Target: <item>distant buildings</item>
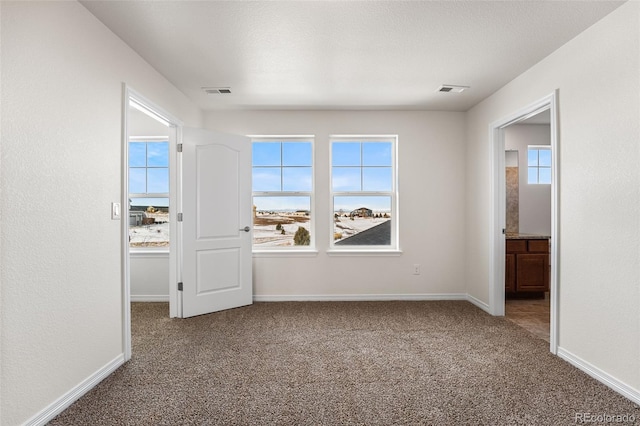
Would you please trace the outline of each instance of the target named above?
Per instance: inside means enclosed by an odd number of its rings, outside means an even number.
[[[350,216],[353,217],[373,217],[373,212],[372,210],[365,207],[361,207],[352,211],[351,210]]]

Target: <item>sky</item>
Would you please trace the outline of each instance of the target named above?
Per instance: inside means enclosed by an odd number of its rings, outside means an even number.
[[[349,212],[360,207],[366,207],[378,212],[391,212],[391,196],[346,196],[340,192],[379,191],[391,191],[393,183],[392,146],[391,142],[371,142],[335,141],[332,145],[332,188],[336,195],[334,199],[334,211]],[[277,191],[304,192],[313,192],[313,146],[311,142],[254,142],[252,151],[253,173],[253,192]],[[144,193],[165,194],[169,192],[169,142],[129,142],[129,193]],[[311,210],[310,197],[305,194],[282,197],[254,196],[254,203],[258,210],[279,211]],[[132,198],[132,205],[152,205],[158,207],[168,207],[168,198]]]
[[[129,193],[145,193],[168,194],[169,190],[169,142],[129,142]],[[131,204],[138,205],[160,207],[166,207],[170,204],[168,198],[133,198]]]
[[[392,147],[391,142],[369,142],[335,141],[332,145],[332,188],[335,193],[367,191],[391,191],[393,186]],[[277,191],[308,192],[313,191],[313,159],[311,142],[253,142],[253,192]],[[375,211],[387,212],[391,211],[391,196],[352,196],[336,195],[334,199],[334,211],[351,211],[360,207],[367,207]],[[310,197],[304,196],[270,197],[254,196],[254,203],[258,210],[310,210]]]
[[[551,149],[528,149],[528,184],[551,184]]]

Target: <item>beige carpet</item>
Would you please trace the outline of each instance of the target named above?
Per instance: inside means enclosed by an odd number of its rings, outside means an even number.
[[[265,303],[185,320],[168,318],[168,304],[133,303],[133,359],[51,422],[52,425],[466,425],[574,425],[577,413],[633,416],[640,423],[640,408],[548,352],[548,343],[503,318],[492,317],[467,302],[349,302]]]

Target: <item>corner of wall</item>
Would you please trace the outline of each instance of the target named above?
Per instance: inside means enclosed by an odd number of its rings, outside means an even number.
[[[125,363],[124,354],[118,356],[77,385],[24,423],[25,426],[44,426],[72,404],[79,399],[94,387]]]

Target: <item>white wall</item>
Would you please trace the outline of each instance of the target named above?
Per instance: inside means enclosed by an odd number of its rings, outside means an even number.
[[[465,126],[463,113],[431,112],[305,111],[253,111],[249,112],[213,111],[205,114],[205,127],[223,132],[248,135],[315,134],[316,218],[316,239],[319,252],[316,257],[300,257],[278,256],[254,258],[254,287],[257,298],[296,296],[342,297],[349,295],[366,298],[377,295],[389,295],[393,297],[417,295],[464,294],[464,272],[462,267],[464,247],[464,144]],[[400,245],[403,255],[394,257],[329,257],[326,252],[329,243],[332,214],[329,210],[329,134],[399,134],[399,159]],[[421,275],[412,275],[412,264],[421,264]]]
[[[130,256],[130,270],[131,300],[134,302],[169,302],[169,277],[170,271],[169,252],[142,252],[132,252]]]
[[[532,234],[551,235],[551,185],[536,185],[528,184],[527,167],[527,145],[550,145],[550,126],[543,124],[515,124],[507,127],[504,132],[505,144],[505,150],[518,150],[519,182],[519,232]]]
[[[134,108],[129,108],[127,125],[128,127],[128,132],[130,137],[143,136],[155,136],[159,137],[163,136],[168,138],[169,132],[169,128],[165,125]]]
[[[187,123],[200,126],[201,112],[178,91],[79,4],[75,2],[2,2],[1,7],[2,102],[1,109],[1,245],[2,316],[1,331],[1,425],[21,424],[44,410],[103,367],[123,356],[121,247],[122,243],[121,221],[110,220],[110,202],[122,200],[121,160],[122,82],[127,82],[135,89]]]
[[[489,124],[503,118],[559,89],[560,222],[559,227],[559,351],[576,361],[584,361],[606,376],[640,394],[640,289],[638,282],[640,271],[640,143],[639,119],[640,115],[640,60],[640,2],[629,1],[468,112],[467,131],[466,281],[469,293],[484,301],[489,301],[489,226],[491,218]]]

